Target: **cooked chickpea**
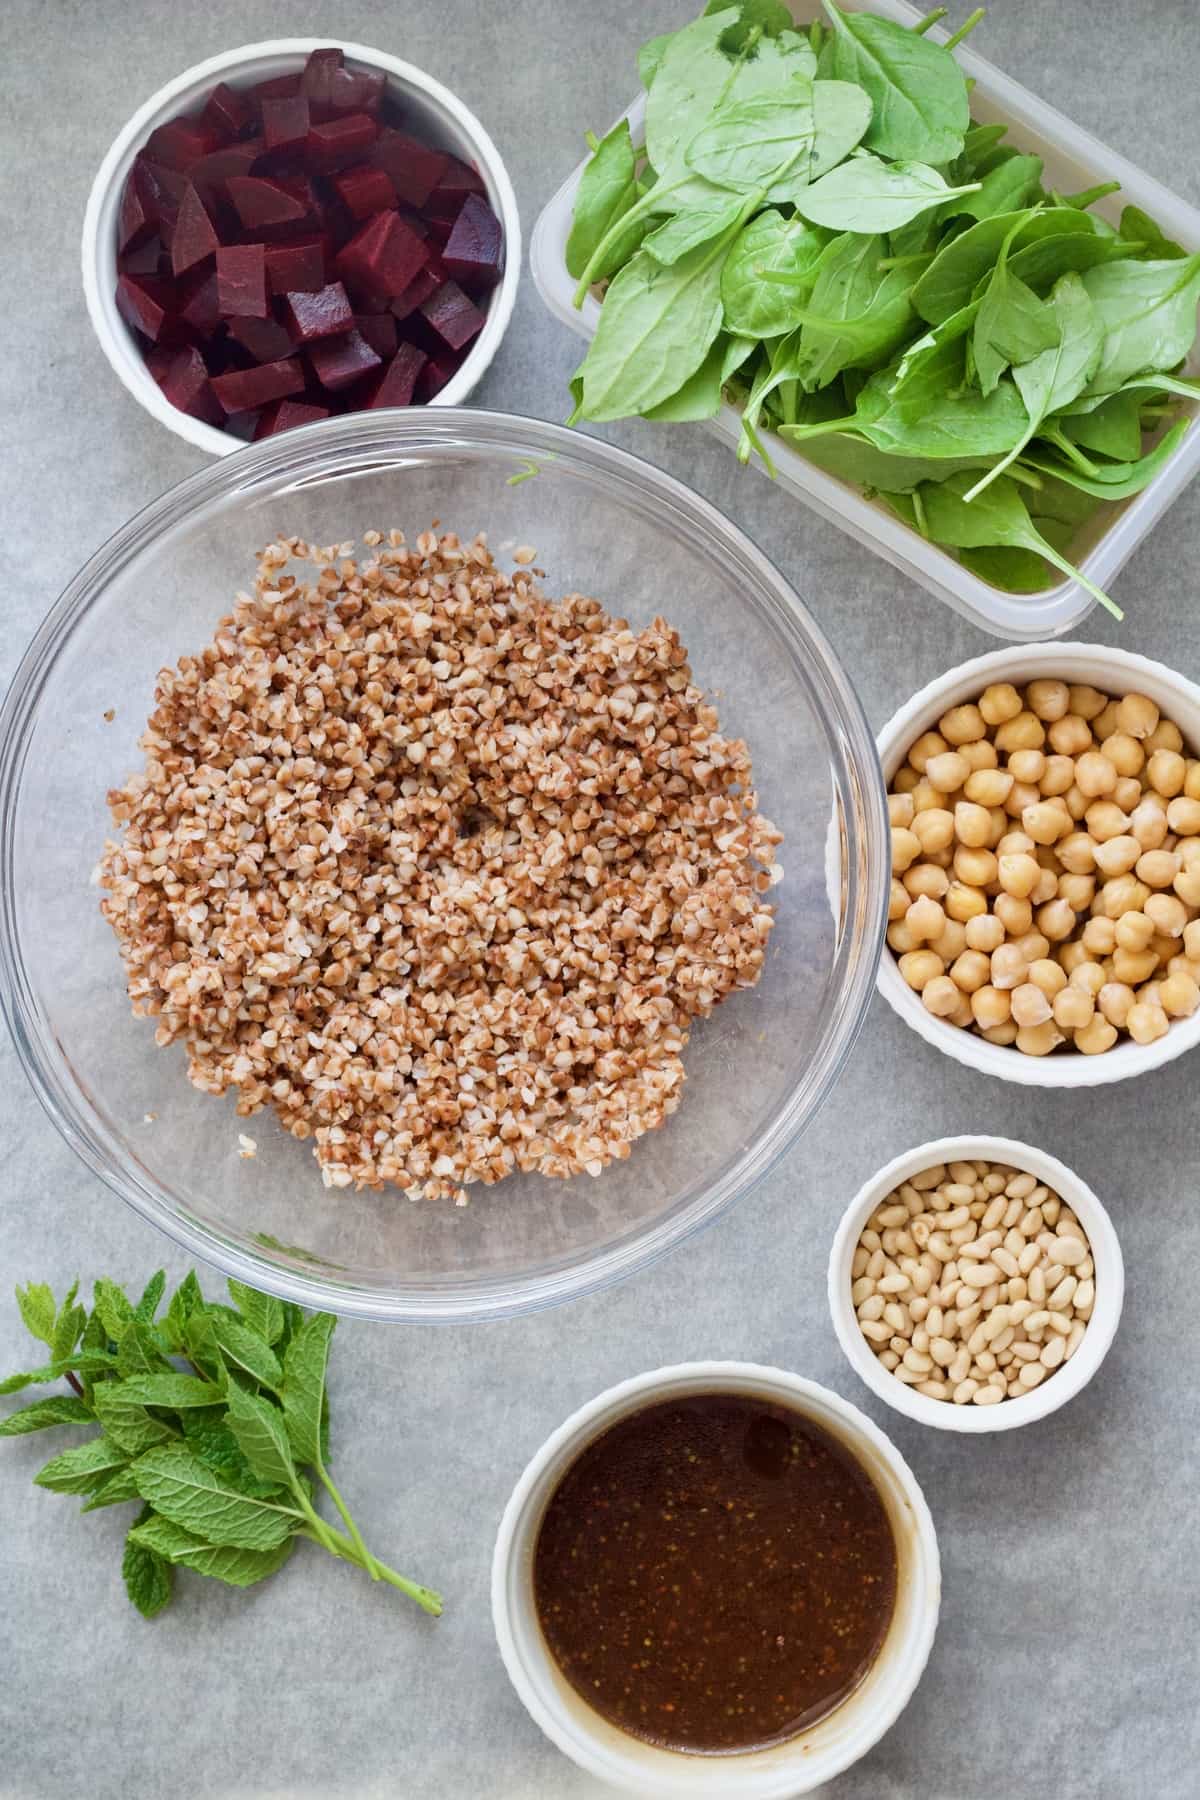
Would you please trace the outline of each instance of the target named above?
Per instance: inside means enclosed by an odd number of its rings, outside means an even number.
[[[987,899],[978,887],[957,879],[951,885],[945,897],[945,909],[950,919],[963,923],[987,911]]]
[[[1006,801],[1016,778],[1007,771],[983,768],[975,770],[969,775],[964,785],[965,798],[973,803],[987,808],[1002,807]]]
[[[1145,739],[1154,731],[1159,722],[1159,708],[1149,697],[1136,693],[1129,693],[1116,702],[1117,729],[1139,740]]]
[[[1062,945],[1058,946],[1055,953],[1060,965],[1069,977],[1077,967],[1091,960],[1091,954],[1081,939],[1073,939]]]
[[[1154,926],[1156,934],[1170,940],[1181,939],[1189,916],[1183,901],[1173,894],[1155,893],[1145,902],[1144,913]]]
[[[1015,943],[1009,942],[999,946],[990,959],[991,985],[1002,990],[1010,990],[1022,984],[1027,979],[1029,960]]]
[[[954,813],[940,805],[916,813],[911,828],[926,856],[951,847],[954,842]]]
[[[1030,929],[1032,924],[1032,907],[1028,899],[1009,894],[1005,891],[995,897],[992,908],[996,916],[1000,918],[1010,936],[1018,938]]]
[[[932,981],[945,972],[940,958],[928,948],[908,952],[899,958],[898,966],[903,979],[910,988],[920,993]]]
[[[1190,958],[1200,960],[1200,919],[1189,921],[1184,931],[1184,953]]]
[[[1031,961],[1029,969],[1029,982],[1037,987],[1051,999],[1067,985],[1067,975],[1059,963],[1048,957],[1041,957]]]
[[[1200,800],[1182,794],[1171,799],[1167,807],[1166,820],[1170,830],[1181,836],[1190,837],[1200,835]]]
[[[1072,757],[1061,755],[1051,755],[1046,760],[1042,776],[1039,784],[1041,793],[1047,797],[1066,797],[1075,787],[1074,776],[1075,765]]]
[[[1183,974],[1200,983],[1200,960],[1192,960],[1185,955],[1180,954],[1169,959],[1167,966],[1167,975]]]
[[[1018,715],[1022,710],[1022,700],[1013,684],[1005,682],[988,686],[980,697],[978,704],[981,715],[989,727],[997,727]]]
[[[1200,800],[1200,760],[1188,760],[1185,780],[1184,793],[1189,798]]]
[[[908,752],[908,762],[914,769],[923,774],[930,759],[934,756],[944,753],[948,748],[946,741],[937,731],[927,731],[917,739]]]
[[[890,885],[888,912],[889,923],[903,918],[907,912],[910,902],[910,897],[903,884],[893,876]]]
[[[938,975],[926,983],[921,992],[922,1001],[928,1011],[935,1016],[946,1017],[957,1010],[962,997],[957,986],[948,976]]]
[[[1043,1024],[1052,1018],[1052,1002],[1041,989],[1031,982],[1026,982],[1014,989],[1011,995],[1011,1015],[1019,1028],[1033,1027]]]
[[[906,764],[892,779],[893,788],[896,792],[911,794],[920,779],[917,772]]]
[[[968,947],[973,950],[980,951],[989,956],[1005,939],[1005,929],[1002,921],[991,913],[981,912],[968,919],[965,926],[965,940]]]
[[[984,888],[997,880],[997,858],[992,851],[982,848],[972,848],[962,844],[955,853],[953,863],[954,874],[958,880],[974,887]]]
[[[1163,848],[1142,852],[1136,863],[1137,878],[1152,889],[1164,889],[1170,887],[1181,867],[1180,858],[1176,853]]]
[[[1129,911],[1115,920],[1114,931],[1116,946],[1129,951],[1138,952],[1145,950],[1150,944],[1155,934],[1154,922],[1145,914],[1138,911]]]
[[[910,934],[919,942],[925,942],[938,936],[944,927],[946,916],[938,902],[929,896],[921,896],[910,906],[906,919]]]
[[[1090,799],[1101,798],[1111,793],[1118,780],[1118,771],[1103,752],[1090,749],[1077,759],[1075,767],[1075,780],[1081,791]]]
[[[1090,1023],[1075,1032],[1074,1045],[1081,1053],[1091,1055],[1105,1053],[1116,1044],[1118,1037],[1117,1029],[1107,1020],[1102,1017],[1094,1016]]]
[[[1178,727],[1174,722],[1160,718],[1159,722],[1145,740],[1147,752],[1163,749],[1180,753],[1183,749],[1183,737]]]
[[[1101,742],[1118,730],[1122,728],[1118,716],[1118,701],[1110,700],[1091,722],[1094,736],[1097,742]]]
[[[1186,776],[1186,761],[1177,751],[1168,749],[1156,749],[1151,755],[1146,766],[1146,775],[1153,790],[1168,800],[1182,793]]]
[[[1160,1001],[1165,1012],[1171,1017],[1190,1017],[1200,1005],[1200,985],[1188,975],[1181,972],[1169,974],[1160,984]]]
[[[944,896],[949,885],[949,879],[946,870],[934,863],[922,862],[911,866],[902,876],[902,885],[908,895],[913,899],[925,896],[938,900]]]
[[[948,745],[956,746],[984,738],[987,729],[986,722],[977,704],[967,703],[952,708],[938,721],[938,730]]]
[[[1039,878],[1029,898],[1034,907],[1044,904],[1056,896],[1059,888],[1059,878],[1051,868],[1039,863]]]
[[[1182,868],[1187,869],[1196,866],[1200,861],[1200,840],[1188,838],[1177,839],[1175,843],[1176,853],[1180,856]]]
[[[1045,728],[1033,712],[1023,710],[1000,726],[995,732],[994,741],[998,752],[1006,754],[1025,749],[1041,749],[1045,741]]]
[[[961,789],[971,771],[966,761],[957,751],[947,750],[929,758],[924,769],[925,777],[940,794],[952,793]]]
[[[1011,999],[1009,993],[993,985],[986,985],[974,990],[970,999],[972,1015],[977,1025],[985,1031],[1009,1022],[1011,1013]]]
[[[1063,801],[1073,822],[1077,824],[1084,819],[1088,806],[1088,801],[1074,781],[1062,796]]]
[[[1143,769],[1146,759],[1146,753],[1141,742],[1127,732],[1119,731],[1110,735],[1100,746],[1101,752],[1121,777],[1136,777]]]
[[[1079,963],[1071,972],[1068,984],[1088,993],[1094,998],[1103,986],[1107,977],[1104,967],[1094,961],[1087,961]]]
[[[1099,800],[1089,804],[1085,816],[1088,830],[1093,838],[1100,843],[1126,832],[1128,824],[1127,815],[1111,801]]]
[[[1004,1047],[1015,1045],[1018,1034],[1018,1027],[1010,1020],[994,1027],[981,1028],[981,1035],[988,1042]]]
[[[960,755],[962,755],[972,773],[981,770],[998,768],[998,756],[994,746],[990,739],[982,738],[957,747]]]
[[[997,878],[1004,893],[1019,899],[1025,899],[1032,893],[1037,884],[1040,874],[1040,868],[1034,856],[1024,852],[999,855],[997,862]]]
[[[1131,872],[1106,881],[1097,898],[1099,909],[1110,918],[1117,919],[1126,911],[1142,911],[1146,900],[1152,890]]]
[[[1160,1005],[1147,1003],[1139,1000],[1130,1008],[1127,1018],[1127,1029],[1136,1044],[1148,1045],[1167,1033],[1169,1026],[1169,1020],[1165,1011]]]
[[[1108,703],[1108,697],[1090,685],[1082,684],[1072,684],[1069,689],[1069,701],[1070,711],[1089,722],[1095,719]]]
[[[1018,1028],[1016,1039],[1017,1048],[1024,1054],[1037,1056],[1048,1055],[1066,1040],[1051,1018],[1045,1022],[1032,1027]]]
[[[1129,816],[1129,831],[1143,849],[1158,849],[1168,834],[1168,823],[1166,810],[1159,796],[1146,796]]]
[[[1067,903],[1075,914],[1084,913],[1089,909],[1095,896],[1096,884],[1094,877],[1086,875],[1065,874],[1058,877],[1057,897]]]
[[[990,962],[988,956],[978,951],[964,949],[951,966],[949,973],[961,991],[970,995],[990,981]]]
[[[1127,815],[1141,802],[1142,790],[1140,780],[1135,777],[1121,777],[1113,790],[1111,798]]]
[[[1039,929],[1046,938],[1055,943],[1067,941],[1074,929],[1076,922],[1075,910],[1066,899],[1059,897],[1038,908],[1035,915]]]
[[[937,953],[948,966],[966,949],[965,928],[960,922],[948,917],[943,930],[937,938],[930,940],[929,947]]]
[[[1083,949],[1094,957],[1102,958],[1111,955],[1116,947],[1118,926],[1116,922],[1102,915],[1089,918],[1084,927],[1079,941]]]
[[[1095,851],[1095,865],[1104,877],[1111,878],[1125,873],[1136,865],[1144,851],[1137,838],[1130,834],[1121,834],[1097,845]]]
[[[1173,886],[1175,893],[1189,907],[1200,910],[1200,865],[1192,865],[1184,867],[1176,877]]]
[[[898,956],[911,951],[918,946],[909,929],[905,917],[888,925],[886,932],[886,941],[890,949]]]
[[[1105,1018],[1118,1028],[1125,1029],[1129,1011],[1136,999],[1135,989],[1130,985],[1116,980],[1104,983],[1096,997],[1096,1002]]]
[[[1070,690],[1066,683],[1056,678],[1040,678],[1032,681],[1025,690],[1025,702],[1038,718],[1046,722],[1058,721],[1068,712],[1070,705]]]
[[[1048,846],[1071,833],[1072,821],[1066,808],[1060,800],[1046,800],[1024,807],[1021,816],[1022,824],[1026,832],[1037,844]]]
[[[1018,782],[1027,783],[1035,786],[1040,783],[1045,771],[1046,758],[1041,749],[1015,750],[1008,758],[1008,768]]]
[[[1059,840],[1055,847],[1055,852],[1059,861],[1068,872],[1082,875],[1091,873],[1097,866],[1097,845],[1087,832],[1076,831]]]
[[[1069,712],[1050,724],[1047,733],[1048,740],[1054,752],[1070,757],[1079,756],[1093,744],[1093,734],[1086,720],[1076,713]]]
[[[1049,957],[1051,947],[1046,937],[1039,931],[1034,928],[1015,941],[1017,947],[1026,958],[1027,963],[1031,964],[1039,959]]]
[[[918,816],[925,811],[942,808],[943,797],[922,774],[911,790],[915,812]]]
[[[892,830],[892,859],[893,869],[901,873],[913,863],[921,852],[921,843],[911,830],[901,828]]]
[[[1019,818],[1026,808],[1037,803],[1042,799],[1041,790],[1036,784],[1014,781],[1004,805],[1006,813],[1013,818]]]
[[[955,831],[960,844],[975,848],[986,847],[992,832],[991,814],[987,808],[969,801],[961,801],[956,804],[954,811]]]
[[[1062,1030],[1074,1032],[1087,1026],[1094,1016],[1095,1001],[1085,990],[1065,985],[1054,997],[1052,1010],[1055,1024]]]
[[[1151,949],[1132,951],[1118,947],[1111,958],[1113,976],[1115,980],[1135,987],[1150,978],[1159,965],[1158,954]]]
[[[901,829],[911,827],[914,815],[914,808],[911,795],[893,793],[888,795],[888,808],[890,825],[894,828]]]

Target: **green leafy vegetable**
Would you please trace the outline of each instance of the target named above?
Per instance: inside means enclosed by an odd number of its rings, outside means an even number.
[[[1057,343],[1059,330],[1053,309],[1008,268],[1008,249],[1019,226],[1014,223],[1001,244],[994,270],[982,295],[972,334],[972,352],[981,390],[986,396],[993,390],[1008,366],[1030,360]]]
[[[1174,454],[1190,427],[1190,420],[1181,420],[1167,432],[1148,453],[1131,462],[1097,465],[1095,476],[1089,476],[1076,467],[1057,462],[1038,453],[1027,453],[1023,459],[1030,468],[1055,475],[1065,482],[1099,499],[1114,500],[1125,498],[1141,490],[1157,475]]]
[[[741,222],[743,203],[740,197],[734,195],[707,207],[696,207],[677,213],[643,239],[645,253],[664,266],[671,266],[684,255]]]
[[[85,1512],[135,1502],[142,1508],[126,1538],[121,1570],[130,1601],[149,1619],[169,1603],[176,1564],[240,1587],[253,1584],[280,1568],[300,1536],[409,1596],[429,1614],[441,1612],[440,1597],[382,1563],[369,1551],[329,1470],[326,1365],[335,1319],[327,1314],[310,1315],[234,1281],[228,1285],[237,1309],[206,1303],[193,1272],[174,1290],[161,1323],[154,1322],[166,1288],[162,1272],[152,1276],[135,1307],[115,1282],[97,1280],[92,1313],[76,1305],[74,1286],[58,1308],[49,1289],[37,1284],[17,1292],[22,1316],[43,1344],[68,1343],[71,1353],[0,1383],[3,1392],[65,1377],[83,1391],[40,1398],[0,1421],[0,1437],[17,1437],[58,1425],[100,1425],[101,1431],[50,1459],[33,1479],[42,1488],[83,1497]],[[317,1484],[328,1494],[345,1528],[335,1527],[316,1510]],[[735,368],[743,350],[724,338],[716,376]],[[182,1367],[168,1354],[189,1356],[191,1367]]]
[[[1166,237],[1156,222],[1141,209],[1131,205],[1124,208],[1120,218],[1119,235],[1137,249],[1137,253],[1160,259],[1186,259],[1187,253],[1181,245]]]
[[[960,154],[970,121],[967,89],[962,71],[946,49],[894,23],[863,13],[843,13],[829,0],[823,4],[833,26],[826,52],[828,67],[820,71],[860,86],[872,100],[873,116],[864,140],[869,148],[888,158],[938,164],[950,162]]]
[[[601,142],[584,170],[575,202],[572,227],[566,249],[568,271],[576,278],[580,277],[606,234],[635,203],[637,198],[636,161],[628,120],[623,118]],[[618,241],[608,262],[599,268],[594,278],[600,279],[619,266],[636,245],[626,250],[623,242]]]
[[[1103,354],[1092,384],[1093,392],[1113,392],[1130,378],[1155,370],[1169,370],[1186,357],[1196,339],[1198,303],[1200,299],[1200,254],[1181,259],[1123,261],[1089,270],[1082,279],[1105,332]]]
[[[694,172],[717,186],[745,195],[761,187],[768,187],[810,151],[814,135],[813,88],[806,78],[794,78],[785,92],[776,96],[762,95],[721,108],[687,145],[685,160]]]
[[[917,161],[887,163],[867,151],[856,151],[849,159],[794,196],[797,209],[808,221],[832,229],[872,234],[893,231],[922,212],[957,195],[973,192],[973,184],[951,189],[936,169]]]

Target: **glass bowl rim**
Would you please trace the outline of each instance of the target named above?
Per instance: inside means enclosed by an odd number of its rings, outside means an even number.
[[[22,1067],[49,1119],[78,1156],[112,1190],[189,1254],[233,1277],[301,1305],[379,1321],[419,1322],[501,1318],[536,1311],[604,1288],[661,1258],[755,1187],[786,1154],[838,1076],[870,1005],[886,921],[888,843],[884,789],[874,737],[860,702],[823,632],[784,576],[741,528],[688,486],[644,459],[594,436],[526,416],[471,408],[360,413],[279,434],[206,465],[141,508],[88,558],[41,621],[16,668],[0,709],[0,1006]],[[763,1129],[719,1179],[688,1202],[585,1259],[549,1271],[427,1281],[381,1289],[320,1275],[254,1255],[170,1202],[164,1189],[134,1169],[118,1138],[97,1119],[43,1020],[22,950],[16,907],[16,818],[35,717],[64,647],[113,579],[168,532],[201,511],[290,478],[293,487],[347,475],[355,460],[398,462],[406,451],[424,457],[469,450],[551,461],[618,491],[624,486],[675,514],[755,576],[746,600],[806,653],[797,670],[824,735],[844,832],[840,933],[829,974],[834,1024],[824,1030],[808,1067]]]

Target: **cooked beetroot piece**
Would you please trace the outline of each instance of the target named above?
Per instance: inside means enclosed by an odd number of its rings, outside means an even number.
[[[179,315],[182,323],[198,337],[209,338],[219,327],[221,312],[218,295],[218,277],[215,269],[205,269],[200,271],[181,287],[180,292],[185,298]]]
[[[230,337],[259,363],[269,363],[287,359],[292,354],[293,345],[287,330],[274,317],[260,318],[231,318],[228,329]]]
[[[232,371],[214,378],[211,384],[224,412],[231,414],[257,409],[271,401],[302,391],[305,385],[304,374],[298,358],[288,358],[260,365],[252,369]]]
[[[387,312],[372,314],[355,314],[354,324],[371,347],[386,364],[396,353],[398,335],[395,318]]]
[[[476,169],[453,155],[447,155],[448,167],[438,180],[437,191],[441,196],[451,195],[459,197],[460,202],[469,193],[475,193],[486,197],[487,189],[485,181]]]
[[[368,404],[371,408],[392,407],[404,407],[412,404],[417,381],[428,360],[424,352],[412,344],[401,343]]]
[[[157,377],[164,395],[178,410],[215,424],[220,423],[223,416],[214,396],[206,366],[199,350],[193,346],[178,351],[172,356],[162,375]]]
[[[460,350],[481,330],[485,321],[484,315],[454,281],[447,281],[419,309],[420,315],[448,348],[455,351]]]
[[[266,98],[262,100],[261,110],[265,151],[273,155],[300,152],[304,146],[310,126],[308,101],[302,93],[279,99]]]
[[[146,365],[154,380],[161,386],[177,351],[158,345],[153,345],[145,353]]]
[[[329,416],[329,408],[321,405],[284,399],[267,406],[260,415],[253,434],[256,441],[279,432],[320,420]]]
[[[118,219],[118,252],[122,253],[136,249],[156,235],[157,226],[156,221],[138,188],[138,184],[131,173],[125,184]]]
[[[285,74],[256,84],[249,91],[249,99],[260,113],[262,105],[265,101],[293,97],[299,94],[302,88],[302,76],[298,74]]]
[[[301,292],[288,293],[283,300],[284,317],[296,345],[303,345],[348,331],[354,326],[354,316],[342,282],[333,282],[317,293]]]
[[[179,117],[159,127],[152,133],[145,146],[145,152],[150,160],[180,171],[187,171],[198,159],[218,146],[218,134],[197,118]]]
[[[231,138],[236,137],[249,126],[253,118],[253,108],[245,96],[222,82],[214,88],[208,98],[201,116],[201,122],[220,135]]]
[[[391,179],[382,168],[361,164],[332,176],[332,184],[342,202],[356,221],[361,221],[394,207],[396,195]]]
[[[266,280],[265,249],[261,243],[220,247],[217,252],[216,263],[220,314],[225,317],[246,317],[264,320],[269,312]]]
[[[386,77],[382,70],[351,69],[344,66],[332,72],[329,82],[329,105],[335,113],[366,113],[374,117],[380,113],[386,89]]]
[[[346,282],[389,297],[401,293],[428,259],[429,254],[425,244],[394,212],[383,212],[370,219],[341,250],[336,259],[338,271]]]
[[[463,287],[473,291],[494,286],[501,274],[502,246],[502,230],[498,219],[486,201],[472,193],[465,200],[442,254],[442,260],[448,274]]]
[[[155,235],[136,247],[120,252],[118,258],[119,272],[136,276],[170,274],[170,257],[164,250],[160,239]]]
[[[295,192],[279,178],[256,176],[231,176],[227,183],[228,192],[243,226],[253,231],[268,227],[300,225],[308,220],[311,210],[310,202]]]
[[[430,243],[439,253],[443,253],[450,237],[453,228],[452,222],[438,219],[429,219],[426,223],[427,236]]]
[[[135,186],[145,214],[166,241],[177,217],[181,198],[188,184],[188,176],[139,155],[134,164],[129,181]]]
[[[115,297],[118,310],[129,325],[153,342],[158,342],[171,316],[171,290],[168,283],[148,278],[134,277],[122,274],[118,279]]]
[[[431,257],[430,261],[418,272],[408,287],[391,301],[390,310],[395,318],[401,320],[407,317],[436,292],[447,278],[438,258]]]
[[[306,352],[314,375],[321,386],[333,394],[349,386],[363,376],[381,367],[381,359],[358,330],[352,329],[342,336],[318,342]]]
[[[183,195],[177,219],[171,235],[171,252],[172,272],[176,278],[217,252],[219,241],[217,230],[201,196],[193,185],[189,184]]]
[[[301,77],[301,90],[307,97],[313,113],[327,112],[331,108],[333,76],[344,66],[344,52],[338,47],[324,47],[310,52]]]
[[[229,176],[248,176],[263,153],[263,141],[260,137],[237,143],[229,144],[209,153],[194,164],[190,172],[191,180],[206,198],[224,199],[224,188]]]
[[[432,399],[448,382],[460,367],[460,359],[445,350],[430,357],[421,368],[417,385],[417,400],[423,402]]]
[[[338,116],[311,126],[305,148],[305,159],[308,167],[317,173],[329,173],[357,162],[368,153],[377,136],[378,128],[375,120],[364,112]]]
[[[401,202],[419,209],[423,207],[449,167],[450,158],[410,137],[403,132],[389,127],[381,131],[372,151],[370,160],[389,175]]]
[[[266,246],[265,253],[267,282],[270,294],[277,295],[289,292],[315,293],[325,286],[325,247],[322,238],[314,237],[297,242]]]

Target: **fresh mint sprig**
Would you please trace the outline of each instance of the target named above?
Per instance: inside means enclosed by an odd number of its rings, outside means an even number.
[[[0,1382],[0,1394],[65,1379],[74,1391],[32,1401],[0,1422],[0,1437],[16,1437],[57,1425],[99,1425],[99,1432],[52,1458],[33,1479],[51,1491],[82,1496],[84,1512],[122,1502],[141,1502],[125,1543],[122,1572],[129,1599],[147,1619],[169,1604],[176,1566],[238,1586],[250,1586],[280,1569],[301,1536],[405,1594],[433,1616],[443,1609],[439,1595],[397,1573],[369,1550],[329,1470],[328,1354],[337,1319],[328,1314],[309,1314],[233,1280],[228,1284],[233,1307],[205,1301],[194,1271],[179,1284],[159,1319],[167,1279],[158,1270],[136,1304],[111,1280],[97,1280],[91,1312],[76,1301],[77,1283],[59,1306],[44,1283],[17,1289],[17,1304],[28,1330],[50,1353],[50,1360]],[[327,1491],[346,1530],[323,1519],[314,1502],[319,1486]]]

